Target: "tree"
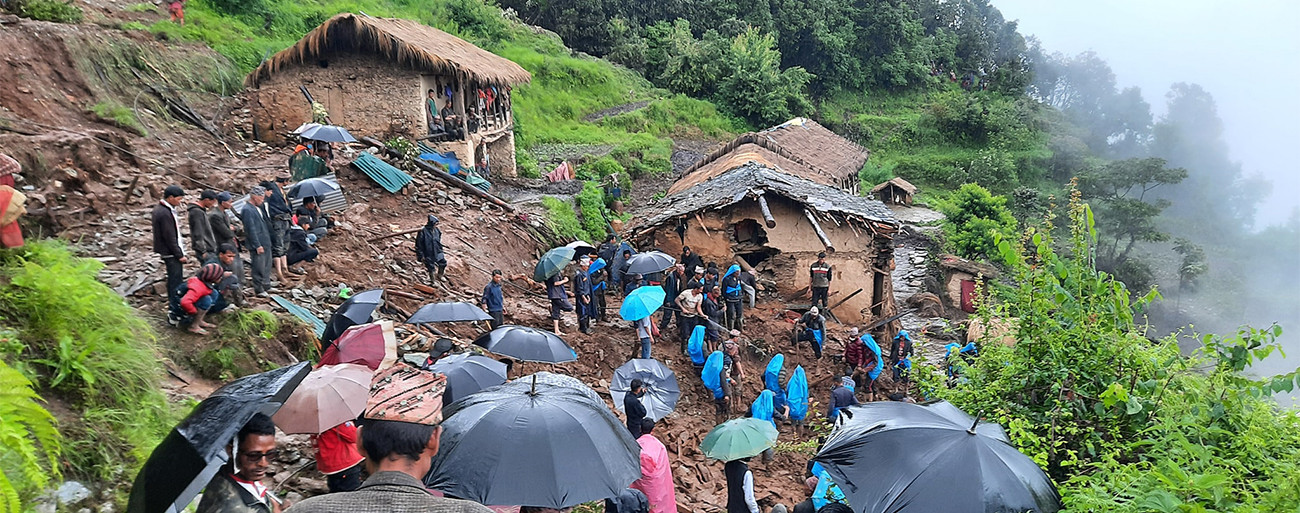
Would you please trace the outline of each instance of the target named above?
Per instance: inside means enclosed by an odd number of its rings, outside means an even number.
[[[1103,237],[1098,245],[1097,266],[1112,273],[1128,265],[1130,270],[1137,270],[1128,262],[1133,250],[1139,242],[1162,242],[1170,238],[1158,225],[1156,217],[1170,204],[1169,200],[1150,198],[1152,192],[1160,187],[1178,183],[1187,177],[1187,170],[1180,168],[1169,168],[1165,160],[1158,158],[1144,158],[1109,162],[1079,177],[1079,189],[1085,199],[1092,200],[1099,217],[1098,228]]]
[[[716,88],[718,100],[734,113],[757,124],[770,125],[786,121],[793,116],[801,115],[812,108],[804,92],[812,76],[800,67],[780,69],[780,54],[775,48],[775,42],[771,35],[764,34],[754,29],[750,29],[734,38],[723,57],[722,64],[727,73],[722,73]]]
[[[940,210],[947,216],[944,227],[948,241],[957,255],[966,258],[983,258],[996,253],[996,240],[1000,237],[1012,237],[1018,223],[1007,208],[1005,197],[992,195],[988,190],[977,184],[967,183],[954,193],[951,201],[941,206]]]

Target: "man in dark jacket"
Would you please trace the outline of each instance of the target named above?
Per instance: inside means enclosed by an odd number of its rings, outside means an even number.
[[[179,228],[179,213],[177,209],[184,197],[184,192],[178,185],[171,185],[165,188],[162,201],[153,208],[151,219],[153,238],[153,251],[159,254],[164,264],[169,305],[176,301],[176,289],[184,282],[184,264],[188,262],[182,246],[182,239]]]
[[[580,264],[573,277],[573,284],[575,299],[575,306],[578,319],[579,331],[583,333],[589,333],[590,320],[594,315],[592,301],[592,294],[591,281],[587,271],[590,265],[590,259],[585,256],[580,259]]]
[[[493,330],[499,327],[503,324],[504,307],[504,300],[502,288],[503,275],[502,271],[498,269],[493,269],[491,277],[491,281],[486,285],[481,298],[481,304],[484,310],[488,312],[491,317],[490,326]]]
[[[319,206],[315,197],[308,196],[302,199],[302,204],[295,211],[298,226],[302,227],[310,236],[308,241],[313,245],[327,234],[329,226],[329,221],[321,212]]]
[[[192,247],[195,257],[199,263],[210,263],[217,261],[217,250],[218,246],[207,213],[217,202],[216,192],[206,189],[201,192],[199,201],[188,206],[187,211]]]
[[[311,262],[319,255],[319,250],[313,247],[309,240],[309,234],[301,227],[296,225],[292,225],[288,233],[289,243],[286,261],[287,265],[294,265],[302,261]],[[305,274],[305,272],[298,272],[298,274]]]
[[[281,282],[287,281],[289,269],[288,263],[289,241],[289,229],[292,224],[290,204],[283,192],[282,184],[288,184],[289,176],[278,176],[272,181],[264,181],[261,185],[266,189],[266,198],[265,209],[270,221],[269,227],[272,237],[272,252],[274,269]]]
[[[280,452],[276,447],[275,426],[269,416],[258,412],[238,432],[230,448],[234,453],[228,469],[223,467],[209,483],[196,509],[196,513],[269,513],[280,510],[280,500],[275,497],[263,482],[272,463]]]
[[[703,267],[703,261],[701,257],[693,252],[689,246],[684,246],[682,252],[680,262],[684,267],[686,276],[685,281],[689,281],[697,277],[696,267]]]
[[[659,324],[659,331],[662,333],[668,333],[668,328],[670,323],[674,316],[678,317],[678,322],[681,322],[679,310],[675,306],[675,300],[681,291],[680,287],[685,284],[684,277],[684,268],[682,264],[678,263],[673,268],[669,269],[662,285],[665,291],[665,298],[663,304],[661,318]]]
[[[268,291],[271,287],[270,276],[273,264],[272,247],[272,238],[270,230],[270,222],[263,207],[265,200],[265,189],[260,186],[256,186],[251,189],[248,201],[241,209],[239,215],[245,230],[251,263],[252,286],[256,294],[260,297],[268,297]]]
[[[640,399],[645,393],[644,381],[634,378],[630,384],[629,390],[624,396],[623,400],[626,417],[626,426],[634,438],[640,438],[642,421],[647,416],[647,411]]]
[[[419,261],[424,264],[429,274],[431,283],[435,283],[444,279],[444,274],[447,264],[441,239],[441,230],[437,227],[439,220],[435,215],[429,215],[426,225],[417,235],[415,248]]]
[[[828,402],[827,421],[834,422],[838,416],[840,409],[859,404],[854,394],[852,379],[846,376],[833,385],[830,398]]]
[[[875,353],[870,350],[859,336],[859,331],[855,328],[850,331],[851,340],[847,344],[844,355],[845,375],[851,376],[857,384],[867,383],[868,392],[872,392],[870,373],[881,363],[875,358]]]
[[[728,330],[734,329],[738,330],[743,329],[742,297],[743,293],[740,278],[740,267],[737,263],[729,267],[721,281],[721,285],[725,307],[725,324]]]
[[[208,210],[207,214],[209,223],[218,249],[218,257],[224,267],[231,272],[233,278],[242,284],[245,279],[243,260],[239,252],[240,244],[237,238],[235,228],[226,211],[233,208],[233,196],[228,192],[217,193],[217,204]],[[232,248],[234,255],[232,260],[228,263],[220,256],[225,246]],[[241,299],[237,304],[243,304]]]
[[[553,322],[553,331],[556,335],[563,336],[560,327],[563,312],[571,311],[575,308],[567,301],[567,292],[564,286],[570,281],[558,274],[547,279],[545,283],[547,292],[547,296],[551,303],[550,316]]]
[[[607,264],[613,262],[617,247],[615,234],[609,233],[604,240],[597,248],[597,254],[598,258],[604,259]]]

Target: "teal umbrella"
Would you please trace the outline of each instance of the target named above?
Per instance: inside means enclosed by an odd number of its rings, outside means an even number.
[[[706,435],[700,445],[700,449],[707,457],[723,461],[729,461],[756,456],[775,445],[778,433],[774,425],[768,421],[752,418],[741,418],[731,420],[717,426]]]
[[[542,256],[534,270],[533,279],[536,281],[544,281],[559,274],[567,264],[571,262],[575,254],[575,249],[567,247],[560,247],[549,250]]]
[[[635,321],[643,319],[650,316],[662,306],[666,297],[666,293],[661,286],[643,286],[634,290],[624,298],[620,311],[620,315],[624,320]]]

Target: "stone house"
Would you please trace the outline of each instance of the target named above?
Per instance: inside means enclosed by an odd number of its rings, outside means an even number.
[[[971,261],[952,255],[942,255],[939,260],[939,266],[942,272],[945,299],[953,306],[967,313],[975,313],[980,291],[987,290],[989,280],[996,279],[999,274],[997,268],[989,264]]]
[[[386,140],[399,135],[414,141],[429,134],[430,115],[425,105],[428,92],[433,90],[439,111],[451,102],[459,127],[467,136],[460,140],[426,142],[440,152],[453,151],[466,167],[485,159],[495,175],[515,176],[516,170],[510,93],[513,85],[530,81],[531,75],[517,64],[442,31],[410,20],[371,17],[363,14],[343,13],[330,18],[294,45],[275,54],[258,66],[245,80],[254,137],[267,142],[281,143],[290,131],[313,118],[307,95],[326,108],[330,123],[346,127],[356,135]]]
[[[728,154],[714,159],[678,180],[669,190],[669,194],[651,206],[654,214],[633,227],[632,240],[677,256],[687,244],[706,261],[716,261],[721,269],[736,261],[752,268],[761,279],[775,283],[779,297],[790,302],[803,295],[810,283],[809,267],[822,251],[834,268],[830,301],[834,315],[844,323],[860,324],[893,316],[897,311],[889,275],[894,267],[892,238],[900,226],[888,208],[879,202],[845,192],[836,187],[804,177],[812,171],[768,149],[744,143]],[[893,325],[884,325],[877,330],[879,336],[893,337]]]

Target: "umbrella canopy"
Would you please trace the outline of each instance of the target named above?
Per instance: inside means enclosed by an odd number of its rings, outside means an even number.
[[[540,282],[548,279],[561,273],[564,267],[572,261],[576,252],[573,248],[565,247],[559,247],[547,251],[539,260],[537,265],[534,270],[533,279]]]
[[[620,308],[620,316],[624,319],[630,321],[636,321],[650,316],[662,306],[666,297],[666,293],[662,287],[648,285],[635,289],[625,297]]]
[[[405,321],[409,324],[418,324],[440,322],[477,321],[490,320],[491,316],[476,305],[465,302],[440,302],[425,305],[420,308]]]
[[[468,396],[452,405],[452,414],[443,422],[440,448],[425,483],[447,494],[485,504],[507,504],[562,509],[590,501],[616,496],[640,476],[639,446],[619,420],[589,388],[589,395],[568,386],[544,384],[531,393],[525,388],[506,385]]]
[[[775,445],[778,434],[776,428],[771,422],[754,418],[738,418],[719,424],[705,436],[700,445],[700,449],[707,457],[723,461],[729,461],[756,456]]]
[[[447,386],[442,399],[448,404],[485,389],[507,383],[507,368],[505,364],[484,356],[463,353],[448,356],[437,361],[428,369],[433,372],[445,374],[447,381]]]
[[[289,434],[318,434],[345,422],[356,418],[364,409],[367,402],[374,371],[363,365],[343,363],[313,369],[289,397],[273,418],[277,428]]]
[[[345,128],[331,125],[319,125],[317,126],[308,128],[302,131],[299,135],[304,138],[318,141],[329,142],[340,142],[345,143],[357,141]]]
[[[198,404],[192,412],[176,426],[154,450],[137,476],[131,491],[127,511],[133,513],[170,513],[182,511],[207,484],[229,458],[225,450],[236,434],[255,413],[273,414],[311,370],[308,362],[301,362],[295,365],[241,378],[224,385]]]
[[[321,338],[321,342],[326,348],[346,330],[353,325],[369,322],[374,311],[382,301],[383,289],[373,289],[356,294],[348,299],[337,308],[327,322],[325,331]]]
[[[292,198],[298,198],[322,196],[340,190],[339,184],[318,178],[310,178],[299,182],[289,189],[289,196]]]
[[[576,352],[559,337],[550,331],[515,325],[504,325],[477,338],[473,343],[493,353],[519,360],[546,363],[560,363],[577,360]]]
[[[651,251],[632,255],[628,260],[629,264],[627,272],[634,274],[651,274],[661,272],[675,265],[676,261],[672,256],[658,251]]]
[[[565,247],[575,250],[575,259],[584,255],[594,255],[596,252],[596,247],[584,241],[576,240],[566,245]]]
[[[610,268],[611,278],[616,281],[622,281],[622,265],[625,260],[623,257],[623,251],[630,251],[634,257],[638,252],[628,242],[624,241],[619,244],[615,251],[615,255],[611,263]]]
[[[674,373],[662,363],[653,359],[632,359],[615,370],[609,388],[614,404],[619,411],[623,411],[623,402],[625,394],[629,393],[632,380],[639,379],[644,383],[645,393],[640,399],[647,412],[646,416],[657,421],[665,417],[673,411],[680,397],[680,390]]]
[[[995,423],[977,424],[974,419],[946,401],[925,405],[897,402],[875,402],[847,409],[852,416],[835,429],[815,459],[824,466],[858,511],[924,512],[939,511],[959,513],[1028,512],[1053,513],[1060,509],[1060,496],[1050,479],[1038,465],[1011,446],[1003,429]]]
[[[397,361],[397,343],[392,321],[384,321],[349,327],[333,345],[329,346],[322,354],[320,362],[321,366],[343,363],[354,363],[363,365],[373,370],[389,367]]]

